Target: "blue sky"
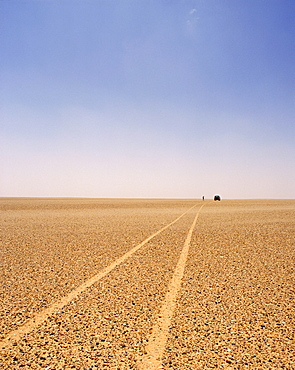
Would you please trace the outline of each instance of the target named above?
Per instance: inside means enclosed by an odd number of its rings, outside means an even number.
[[[54,196],[200,198],[203,194],[209,199],[217,192],[224,198],[294,198],[295,178],[295,2],[291,0],[82,0],[1,0],[0,5],[0,152],[1,156],[0,196]]]

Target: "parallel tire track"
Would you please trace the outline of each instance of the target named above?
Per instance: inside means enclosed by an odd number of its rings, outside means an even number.
[[[14,343],[18,341],[25,335],[29,333],[35,329],[51,315],[57,311],[61,309],[73,300],[80,294],[107,275],[110,272],[130,257],[143,246],[149,242],[152,239],[177,222],[185,215],[199,204],[195,204],[194,206],[190,208],[185,212],[173,221],[162,228],[150,236],[142,242],[133,248],[125,254],[117,259],[94,276],[86,281],[68,294],[62,298],[58,301],[49,306],[38,313],[32,318],[15,330],[11,331],[0,343],[0,349],[5,349],[11,347]]]

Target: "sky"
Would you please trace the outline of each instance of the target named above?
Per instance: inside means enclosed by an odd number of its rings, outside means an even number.
[[[0,197],[49,197],[176,198],[211,198],[218,193],[225,199],[265,198],[294,199],[295,186],[295,1],[290,0],[55,0],[0,0]]]

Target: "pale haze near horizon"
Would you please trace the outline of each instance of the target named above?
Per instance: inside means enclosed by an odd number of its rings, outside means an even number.
[[[1,156],[0,196],[175,198],[212,198],[217,192],[223,198],[294,198],[295,180],[295,2],[274,0],[236,0],[185,0],[181,1],[165,0],[135,1],[89,0],[85,1],[69,0],[1,0],[0,5],[0,49],[2,57],[0,63],[0,152]]]

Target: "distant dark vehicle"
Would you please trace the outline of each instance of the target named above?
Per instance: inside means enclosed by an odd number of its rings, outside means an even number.
[[[214,197],[214,201],[220,201],[221,199],[222,198],[218,195],[215,195]]]

